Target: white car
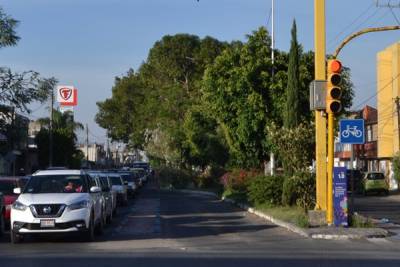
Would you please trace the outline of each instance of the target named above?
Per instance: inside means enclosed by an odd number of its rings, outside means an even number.
[[[111,190],[116,192],[117,194],[117,203],[123,206],[129,205],[128,204],[128,199],[127,186],[127,182],[124,182],[120,174],[118,173],[113,173],[109,172],[107,174],[111,181],[112,185],[112,186]]]
[[[99,234],[103,231],[102,208],[100,200],[101,198],[101,190],[85,172],[80,170],[47,170],[34,173],[22,192],[20,188],[15,188],[13,193],[20,194],[18,198],[12,206],[11,211],[11,242],[16,243],[21,241],[24,235],[29,234],[54,233],[70,233],[81,232],[87,241],[94,241],[95,229]]]

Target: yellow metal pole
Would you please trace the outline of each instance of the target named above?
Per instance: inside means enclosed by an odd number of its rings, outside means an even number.
[[[327,197],[327,223],[328,225],[333,223],[333,175],[334,147],[334,123],[335,119],[333,113],[328,113],[328,156],[327,177],[327,182],[328,180],[327,187],[328,192]]]
[[[326,161],[326,119],[324,111],[315,111],[315,121],[316,133],[315,132],[316,143],[316,210],[320,210],[327,211],[327,196]],[[315,80],[326,80],[326,66],[325,57],[326,53],[325,48],[326,37],[325,28],[325,0],[314,0],[314,21],[315,55]]]

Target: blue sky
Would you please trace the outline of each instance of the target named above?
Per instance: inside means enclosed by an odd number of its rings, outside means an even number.
[[[75,85],[79,91],[78,106],[75,110],[75,119],[83,123],[88,123],[91,132],[90,141],[104,142],[106,133],[93,122],[97,109],[96,102],[111,96],[111,89],[115,76],[123,75],[130,67],[135,69],[146,59],[148,51],[156,41],[166,34],[189,33],[203,37],[208,35],[224,41],[245,40],[245,35],[261,26],[271,26],[269,19],[271,0],[183,0],[4,0],[0,2],[6,13],[21,21],[17,31],[21,39],[17,46],[0,49],[0,61],[2,66],[10,66],[14,71],[35,70],[47,77],[55,76],[62,85]],[[366,102],[376,92],[376,53],[393,43],[400,40],[400,31],[366,35],[353,42],[344,49],[340,57],[345,65],[352,69],[352,77],[356,87],[354,107],[358,108],[365,104],[376,105],[375,97]],[[374,4],[375,0],[327,0],[327,51],[332,52],[339,42],[348,34],[365,27],[398,24],[388,8],[377,8]],[[313,0],[276,0],[276,48],[288,51],[290,43],[290,30],[293,19],[296,19],[298,27],[298,38],[306,50],[313,50]],[[32,118],[43,116],[47,112],[45,108],[34,104]],[[400,20],[400,9],[394,9],[395,14]]]

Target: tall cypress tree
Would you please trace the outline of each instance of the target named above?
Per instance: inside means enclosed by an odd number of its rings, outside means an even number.
[[[301,113],[300,104],[300,96],[299,92],[300,88],[299,68],[300,56],[300,48],[297,39],[297,31],[296,22],[294,19],[291,34],[292,38],[291,42],[291,46],[289,54],[288,75],[288,81],[286,91],[286,107],[284,119],[284,126],[288,128],[293,128],[297,126],[300,122],[300,111]]]

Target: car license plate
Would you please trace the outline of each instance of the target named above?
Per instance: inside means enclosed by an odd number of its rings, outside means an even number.
[[[40,227],[43,228],[54,228],[55,226],[55,220],[41,220],[40,223]]]

